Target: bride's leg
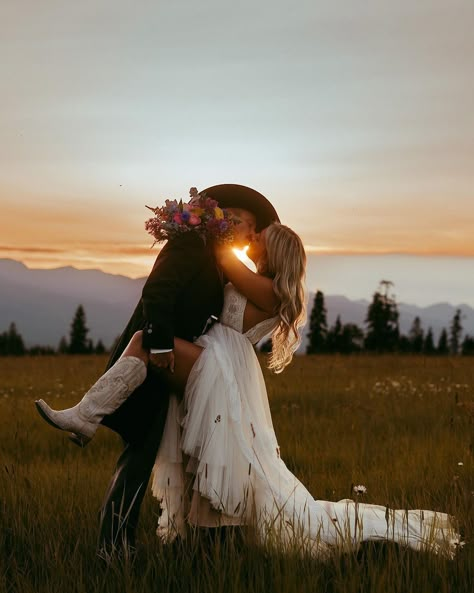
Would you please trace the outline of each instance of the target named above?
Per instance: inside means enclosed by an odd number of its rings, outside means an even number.
[[[142,343],[142,339],[143,331],[141,330],[136,332],[135,332],[130,341],[121,355],[119,360],[125,357],[135,357],[140,359],[147,367],[149,360],[149,351],[144,349]]]
[[[53,426],[73,433],[72,442],[84,447],[93,437],[103,417],[112,413],[121,406],[133,391],[145,380],[149,355],[142,347],[142,331],[135,333],[119,360],[95,383],[76,406],[64,410],[56,411],[52,409],[42,400],[35,401],[35,405],[43,419]]]

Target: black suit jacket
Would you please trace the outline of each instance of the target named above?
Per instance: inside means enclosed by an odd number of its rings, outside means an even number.
[[[107,368],[113,365],[120,356],[135,332],[144,329],[143,342],[144,347],[161,349],[172,348],[174,335],[191,342],[201,334],[210,315],[219,316],[223,305],[223,281],[211,248],[205,245],[201,238],[193,232],[188,232],[168,242],[161,251],[143,288],[142,295],[108,363]],[[164,415],[163,422],[167,412],[168,394],[165,383],[156,372],[149,372],[145,381],[126,401],[117,411],[103,419],[102,423],[116,431],[128,442],[136,442],[143,438],[154,422],[157,414]]]

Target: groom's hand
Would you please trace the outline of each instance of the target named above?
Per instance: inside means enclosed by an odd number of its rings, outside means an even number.
[[[151,352],[150,356],[149,361],[152,366],[157,369],[165,369],[169,368],[172,373],[174,372],[174,351],[173,350],[164,353],[152,354]]]

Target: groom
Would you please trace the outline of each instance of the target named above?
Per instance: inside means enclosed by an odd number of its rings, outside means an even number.
[[[150,351],[150,366],[165,368],[173,364],[173,336],[192,341],[202,333],[211,315],[218,317],[223,305],[223,275],[217,267],[211,246],[205,244],[197,234],[188,232],[166,244],[159,254],[143,289],[142,296],[108,363],[108,369],[116,362],[136,331],[143,329],[143,346]],[[164,381],[159,374],[149,372],[144,382],[117,411],[103,419],[102,423],[120,434],[125,442],[125,447],[118,461],[102,506],[99,542],[99,551],[108,556],[116,551],[126,552],[135,544],[135,532],[142,502],[161,440],[167,413],[169,395]],[[235,226],[236,246],[241,247],[250,242],[254,233],[279,220],[275,209],[263,195],[249,187],[233,184],[222,184],[205,189],[206,196],[216,200],[221,207],[232,209],[241,222]]]

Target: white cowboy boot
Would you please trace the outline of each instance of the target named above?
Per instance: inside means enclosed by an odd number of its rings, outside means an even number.
[[[52,409],[42,400],[37,400],[35,404],[38,411],[44,420],[56,428],[73,433],[71,440],[76,444],[83,447],[92,439],[100,423],[104,416],[113,413],[146,378],[147,370],[145,363],[139,358],[131,356],[121,358],[103,375],[96,382],[76,406],[64,410],[56,411]]]

